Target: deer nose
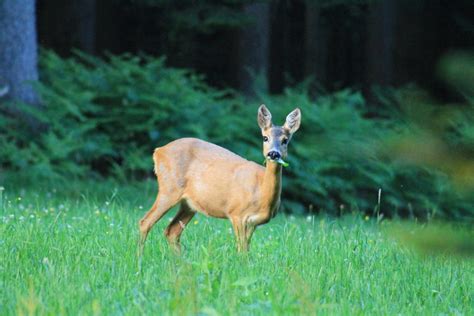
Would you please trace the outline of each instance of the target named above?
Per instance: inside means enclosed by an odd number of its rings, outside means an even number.
[[[277,160],[277,159],[281,158],[281,154],[279,152],[275,151],[271,151],[266,155],[273,160]]]

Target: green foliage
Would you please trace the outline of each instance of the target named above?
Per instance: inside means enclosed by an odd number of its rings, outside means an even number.
[[[455,189],[448,174],[434,164],[423,165],[423,161],[408,165],[397,161],[400,155],[387,140],[399,139],[411,132],[411,126],[396,116],[366,119],[366,102],[360,93],[346,90],[316,98],[311,97],[304,86],[286,90],[283,95],[274,96],[258,93],[258,101],[245,99],[233,92],[215,90],[206,85],[200,77],[189,71],[165,67],[163,59],[131,56],[109,56],[107,61],[78,53],[74,59],[62,59],[50,52],[44,52],[41,59],[42,83],[38,88],[42,96],[44,107],[40,112],[24,105],[20,107],[41,121],[47,129],[36,135],[27,130],[24,123],[12,119],[9,115],[0,113],[0,146],[4,149],[0,153],[0,158],[3,168],[32,179],[57,178],[81,178],[109,176],[124,180],[152,175],[152,153],[154,149],[180,137],[197,137],[216,143],[258,163],[262,161],[260,132],[256,122],[256,108],[261,103],[265,103],[272,112],[275,124],[283,124],[286,115],[298,105],[303,112],[303,123],[290,144],[288,161],[291,166],[284,169],[283,209],[288,212],[299,213],[323,211],[337,215],[357,211],[371,214],[378,203],[378,193],[381,189],[380,213],[390,216],[472,218],[474,198],[470,195]],[[470,125],[466,122],[450,136],[460,142],[469,142]]]
[[[67,189],[56,186],[38,188],[35,184],[20,188],[6,186],[0,209],[0,257],[2,261],[0,272],[0,308],[3,315],[29,314],[34,315],[95,315],[139,314],[164,315],[425,315],[449,314],[474,315],[474,268],[471,261],[448,256],[432,257],[423,256],[386,238],[382,232],[391,225],[387,222],[366,221],[359,216],[348,216],[337,219],[326,217],[278,217],[257,230],[252,241],[250,255],[237,255],[230,222],[197,215],[182,235],[183,253],[179,258],[171,253],[162,233],[168,223],[169,215],[155,225],[149,236],[145,250],[141,275],[137,273],[136,243],[138,236],[137,222],[153,201],[156,185],[154,181],[122,185],[112,182],[91,181],[71,184]],[[417,232],[416,227],[411,227],[410,233]]]
[[[93,170],[108,173],[113,172],[122,177],[139,174],[151,170],[151,153],[158,144],[163,144],[184,135],[191,135],[206,138],[205,131],[207,112],[212,111],[212,116],[219,112],[217,100],[224,94],[213,90],[203,84],[201,79],[187,71],[165,68],[163,59],[142,59],[130,56],[115,57],[111,56],[108,62],[78,53],[77,59],[63,60],[53,53],[44,53],[42,60],[42,83],[39,87],[44,105],[42,111],[33,111],[28,107],[22,107],[24,111],[29,111],[40,121],[48,126],[47,130],[36,138],[35,142],[29,142],[25,138],[21,143],[22,150],[17,153],[13,150],[4,153],[3,161],[9,167],[20,168],[28,166],[31,173],[46,176],[88,176],[87,172]],[[2,138],[3,142],[12,146],[11,141],[17,140],[15,134]],[[204,125],[200,126],[195,123],[196,118],[202,118],[199,123]]]

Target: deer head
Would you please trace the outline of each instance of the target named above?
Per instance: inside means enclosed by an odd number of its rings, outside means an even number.
[[[288,145],[293,135],[299,128],[301,121],[301,112],[299,108],[297,108],[290,113],[289,113],[283,126],[274,126],[272,122],[272,115],[266,106],[262,104],[258,110],[257,120],[262,133],[263,141],[263,154],[265,159],[275,162],[287,157]]]

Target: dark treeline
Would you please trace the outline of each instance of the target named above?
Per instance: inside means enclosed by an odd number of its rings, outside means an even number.
[[[127,52],[166,55],[169,65],[194,69],[205,75],[211,84],[221,87],[232,87],[251,93],[253,76],[260,73],[265,88],[274,93],[280,92],[287,86],[301,81],[312,76],[320,89],[333,90],[349,86],[365,90],[374,85],[398,85],[413,81],[440,94],[435,78],[436,64],[440,57],[452,50],[472,49],[474,41],[474,2],[469,0],[414,0],[321,0],[317,1],[289,0],[258,1],[240,0],[217,1],[213,0],[192,1],[152,0],[38,0],[37,11],[39,43],[67,57],[73,47],[94,54],[109,52],[116,54]]]

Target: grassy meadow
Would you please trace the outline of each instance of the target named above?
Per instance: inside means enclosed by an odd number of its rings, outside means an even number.
[[[355,215],[340,218],[280,216],[256,230],[249,255],[236,254],[230,222],[197,215],[182,236],[183,254],[177,257],[169,250],[162,232],[175,210],[154,227],[147,242],[142,272],[138,275],[136,258],[137,222],[152,203],[156,189],[154,181],[122,186],[113,182],[46,185],[39,188],[4,185],[0,193],[0,315],[63,315],[267,315],[271,314],[340,315],[474,315],[474,266],[472,260],[453,257],[433,257],[420,255],[388,238],[384,232],[391,222],[374,220]]]

